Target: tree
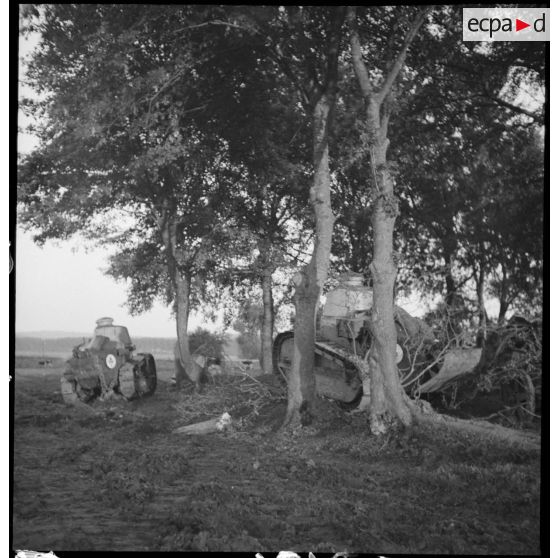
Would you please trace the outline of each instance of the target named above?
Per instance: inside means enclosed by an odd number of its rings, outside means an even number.
[[[284,227],[298,212],[308,162],[301,158],[307,136],[300,124],[301,108],[284,77],[277,79],[276,64],[267,56],[274,45],[258,26],[273,27],[275,8],[167,7],[159,11],[147,6],[133,15],[127,6],[55,6],[44,8],[44,18],[31,26],[53,41],[30,64],[34,84],[59,93],[47,102],[30,106],[35,110],[44,110],[51,121],[62,130],[50,152],[46,149],[25,162],[23,174],[31,179],[21,199],[28,207],[22,214],[24,221],[39,227],[43,238],[65,236],[82,229],[102,239],[98,224],[99,214],[118,207],[132,214],[137,223],[114,240],[126,248],[112,260],[110,274],[131,281],[132,305],[137,311],[148,307],[155,295],[174,302],[180,358],[188,367],[187,326],[193,284],[207,279],[208,261],[217,272],[224,266],[214,265],[219,255],[208,257],[212,245],[224,238],[224,227],[214,227],[220,209],[220,219],[234,217],[236,228],[249,230],[256,240],[259,254],[253,268],[261,284],[264,303],[262,350],[264,369],[270,372],[273,323],[272,272],[282,261],[289,235]],[[35,174],[57,176],[50,188],[50,205],[48,213],[31,199],[42,187],[31,183]],[[67,157],[65,200],[53,195],[61,181],[60,168],[48,167],[60,153]],[[105,182],[104,196],[93,205],[88,196],[79,195],[74,182],[86,175],[89,190],[99,191]],[[169,289],[162,282],[160,246],[163,252]],[[220,252],[232,259],[231,241]],[[46,144],[50,137],[46,130],[38,130]],[[74,88],[81,93],[73,97],[67,93]],[[82,164],[82,176],[76,176],[78,163]]]
[[[479,294],[490,282],[487,253],[494,253],[488,244],[483,245],[490,223],[486,208],[496,202],[497,192],[486,185],[487,173],[478,173],[478,166],[498,165],[499,154],[506,151],[507,136],[515,129],[536,129],[545,109],[542,101],[544,48],[543,44],[496,43],[492,44],[464,43],[460,40],[459,12],[452,8],[437,8],[431,16],[427,32],[421,37],[420,48],[407,58],[411,69],[420,67],[422,77],[412,83],[409,94],[402,98],[391,127],[393,157],[399,161],[395,176],[399,189],[401,214],[397,242],[401,254],[398,281],[401,286],[431,295],[442,293],[449,309],[455,306],[473,280],[479,307],[483,304]],[[500,221],[514,222],[508,212],[501,210],[498,217]],[[515,135],[519,147],[523,141]],[[479,318],[485,313],[479,308]],[[525,102],[533,96],[531,104]]]
[[[161,9],[147,6],[140,10],[124,5],[46,5],[40,14],[30,14],[29,29],[41,31],[42,42],[29,64],[29,79],[37,90],[48,92],[47,98],[29,103],[29,108],[45,120],[35,130],[41,142],[41,146],[21,163],[18,200],[22,205],[21,222],[40,231],[35,239],[64,238],[81,230],[96,240],[106,241],[109,230],[107,223],[117,215],[127,214],[132,222],[116,239],[126,249],[113,261],[112,272],[115,276],[131,278],[135,297],[144,295],[148,297],[164,292],[174,305],[180,357],[186,372],[195,382],[199,381],[189,357],[187,332],[192,284],[211,268],[212,249],[220,244],[225,251],[226,223],[220,193],[227,183],[226,146],[220,139],[203,134],[190,117],[192,109],[184,95],[184,83],[195,93],[197,69],[211,50],[211,37],[202,44],[183,45],[182,27],[198,14],[191,8],[168,6]],[[146,256],[151,254],[157,265],[164,263],[169,287],[159,280],[153,284],[154,267],[145,272]]]
[[[466,215],[463,226],[466,230],[464,262],[478,269],[479,281],[482,273],[487,275],[488,291],[499,299],[500,305],[498,321],[502,325],[508,311],[515,302],[527,310],[528,315],[533,316],[533,307],[540,307],[542,295],[542,251],[544,172],[542,139],[537,129],[530,128],[510,128],[502,133],[497,144],[484,143],[481,153],[469,176],[470,186],[477,191],[478,201]],[[483,184],[482,192],[478,192],[478,184]]]
[[[374,254],[371,268],[374,292],[372,314],[373,348],[370,359],[371,393],[370,415],[369,419],[371,431],[375,434],[384,433],[394,419],[407,426],[411,423],[413,409],[401,386],[395,358],[397,338],[394,320],[394,284],[396,272],[393,256],[393,233],[398,206],[393,189],[393,181],[387,161],[388,135],[388,124],[393,105],[393,86],[403,67],[408,48],[415,37],[427,13],[426,9],[420,10],[412,22],[401,44],[394,53],[392,62],[388,64],[380,86],[371,81],[369,71],[364,60],[357,22],[357,9],[351,6],[348,13],[351,50],[354,69],[364,99],[366,124],[365,139],[369,151],[372,187],[375,191],[372,221],[374,240]]]
[[[306,202],[301,184],[306,181],[310,163],[304,155],[309,141],[309,124],[299,103],[292,83],[283,73],[277,71],[275,44],[276,25],[282,10],[274,7],[238,7],[224,9],[215,7],[205,13],[201,22],[192,26],[192,38],[202,43],[208,42],[202,35],[213,29],[214,47],[199,68],[204,91],[215,92],[204,102],[204,110],[195,113],[194,117],[199,127],[222,138],[228,148],[229,161],[236,179],[224,193],[223,201],[234,215],[235,227],[248,236],[255,246],[252,256],[243,257],[239,268],[226,270],[217,279],[224,285],[232,285],[251,280],[259,283],[262,295],[261,359],[264,371],[272,373],[272,347],[274,320],[273,273],[280,266],[289,265],[288,246],[297,240],[299,226],[295,224]]]
[[[288,383],[288,403],[284,426],[289,427],[309,423],[312,419],[316,393],[314,371],[315,320],[320,296],[328,274],[334,218],[331,210],[330,195],[329,140],[338,84],[338,59],[341,46],[341,34],[346,8],[340,7],[318,11],[302,7],[287,7],[282,15],[281,22],[285,30],[283,36],[287,39],[276,44],[275,57],[280,68],[297,86],[299,97],[312,123],[312,180],[309,193],[309,202],[314,218],[314,244],[311,260],[294,275],[295,294],[294,353]],[[302,61],[297,64],[292,61]]]

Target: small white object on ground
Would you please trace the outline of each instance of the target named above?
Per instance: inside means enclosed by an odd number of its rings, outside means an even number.
[[[229,413],[225,411],[219,419],[216,426],[219,431],[223,430],[227,427],[231,425],[232,419]]]
[[[51,550],[47,553],[28,550],[17,550],[16,552],[15,558],[58,558]]]
[[[229,427],[232,423],[232,418],[228,412],[224,412],[219,418],[210,419],[210,420],[181,427],[174,430],[173,433],[188,434],[205,434],[222,431]]]

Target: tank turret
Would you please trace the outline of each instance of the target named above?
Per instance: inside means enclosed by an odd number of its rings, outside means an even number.
[[[373,292],[371,288],[364,285],[364,278],[362,274],[354,273],[348,273],[341,277],[339,285],[334,289],[326,294],[326,299],[317,335],[318,338],[336,341],[342,344],[347,344],[349,339],[355,339],[369,319],[373,301]]]
[[[114,320],[109,317],[103,317],[96,321],[97,326],[94,331],[94,337],[102,336],[106,337],[117,345],[117,348],[127,350],[131,352],[136,348],[132,343],[129,333],[126,327],[113,324]]]

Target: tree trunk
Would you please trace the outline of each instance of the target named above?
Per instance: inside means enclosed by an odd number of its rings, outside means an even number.
[[[328,272],[334,219],[330,201],[330,180],[328,138],[330,117],[335,101],[335,93],[331,91],[322,94],[315,106],[313,112],[313,160],[314,174],[310,194],[310,203],[313,207],[315,219],[315,235],[313,253],[310,263],[295,276],[295,289],[294,302],[296,314],[294,328],[294,351],[292,367],[288,382],[288,405],[284,426],[294,426],[311,423],[315,399],[314,357],[315,323],[319,300]]]
[[[313,252],[309,264],[296,274],[294,281],[295,285],[294,305],[296,314],[294,328],[294,351],[293,360],[288,379],[288,402],[287,411],[283,426],[292,427],[308,424],[312,421],[316,394],[314,371],[314,350],[316,318],[319,300],[328,274],[334,221],[330,198],[329,135],[337,93],[338,71],[338,61],[341,38],[341,30],[346,11],[346,7],[336,7],[333,15],[327,54],[327,68],[323,87],[314,83],[311,102],[312,112],[313,180],[310,190],[309,201],[314,213],[315,227]]]
[[[175,307],[177,331],[177,342],[175,348],[174,362],[175,366],[175,379],[178,386],[190,381],[194,383],[199,390],[203,369],[193,361],[189,350],[188,325],[190,306],[190,301],[191,279],[182,277],[177,270],[174,283],[176,288],[175,293]]]
[[[499,299],[500,305],[498,319],[498,324],[500,325],[504,324],[505,320],[505,316],[509,307],[509,302],[508,297],[509,291],[506,271],[502,267],[502,280],[501,285],[499,291]]]
[[[393,297],[396,272],[393,256],[393,231],[399,205],[393,194],[393,181],[386,164],[386,153],[388,142],[379,125],[380,119],[379,108],[370,103],[367,109],[367,129],[370,139],[370,154],[373,167],[377,195],[373,216],[374,252],[371,267],[373,287],[372,330],[374,338],[374,349],[370,357],[371,377],[371,388],[370,427],[373,434],[383,434],[396,420],[408,426],[412,419],[406,395],[402,389],[395,357],[396,353],[397,337],[394,319],[394,308]]]
[[[454,255],[457,249],[457,243],[451,235],[451,229],[447,228],[447,235],[443,242],[443,255],[445,266],[445,284],[446,290],[444,299],[445,303],[445,326],[448,339],[453,338],[460,334],[461,328],[459,317],[460,311],[459,303],[457,295],[457,286],[456,281],[453,275],[453,265]]]
[[[453,259],[451,254],[444,254],[444,259],[446,271],[445,274],[445,285],[446,289],[445,298],[445,302],[450,312],[455,303],[456,287],[456,283],[452,273],[452,259]]]
[[[364,62],[356,20],[356,7],[350,7],[348,14],[352,60],[355,73],[365,102],[366,114],[366,139],[370,156],[371,178],[374,197],[374,208],[372,220],[374,252],[371,268],[373,284],[372,330],[373,336],[373,345],[369,360],[371,401],[369,419],[371,431],[374,435],[381,435],[396,424],[410,425],[413,417],[413,405],[402,388],[396,363],[396,351],[397,337],[394,319],[394,304],[393,300],[396,271],[393,255],[393,230],[398,211],[398,203],[393,192],[393,180],[387,164],[386,154],[389,143],[387,136],[388,125],[392,102],[391,89],[403,66],[407,50],[424,19],[427,9],[421,10],[406,35],[403,45],[379,88],[374,88],[370,81],[368,68]]]
[[[484,262],[480,261],[480,268],[478,277],[476,281],[476,289],[478,305],[478,315],[479,323],[476,341],[477,347],[484,347],[486,339],[486,334],[487,316],[484,299],[484,291],[485,275]]]
[[[164,199],[162,206],[162,210],[158,219],[158,223],[165,249],[167,267],[173,290],[177,333],[177,341],[174,351],[175,379],[178,386],[190,380],[199,388],[202,370],[193,361],[189,350],[188,331],[188,323],[190,307],[191,275],[182,274],[177,257],[177,229],[178,225],[176,215],[171,206],[170,200]]]
[[[298,273],[295,278],[295,288],[294,303],[296,311],[294,326],[294,349],[292,366],[288,379],[288,403],[284,426],[306,425],[311,423],[316,394],[315,391],[314,362],[315,323],[316,311],[320,293],[315,274],[309,270],[310,264],[306,269]]]
[[[505,317],[509,307],[509,305],[506,300],[506,299],[501,298],[503,299],[500,299],[500,305],[498,319],[498,324],[501,325],[505,323],[506,317]]]
[[[261,331],[261,344],[260,363],[264,374],[271,374],[273,371],[272,354],[273,342],[274,316],[273,294],[272,289],[272,273],[270,269],[265,269],[262,275],[261,280],[263,307],[263,315]]]

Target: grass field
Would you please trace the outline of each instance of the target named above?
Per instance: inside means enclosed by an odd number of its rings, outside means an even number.
[[[314,426],[288,435],[277,431],[284,413],[284,402],[273,378],[226,378],[205,386],[201,395],[174,390],[168,381],[172,374],[171,361],[158,361],[159,385],[153,397],[132,403],[117,401],[95,402],[92,414],[64,405],[59,393],[60,361],[41,369],[32,358],[18,359],[15,374],[13,519],[13,547],[41,550],[220,551],[266,551],[291,550],[327,552],[502,554],[539,554],[540,453],[437,430],[412,430],[399,439],[378,443],[367,435],[365,417],[347,415],[327,400],[320,401],[320,417]],[[175,427],[220,415],[228,410],[235,421],[233,431],[199,436],[186,436],[170,433]]]

